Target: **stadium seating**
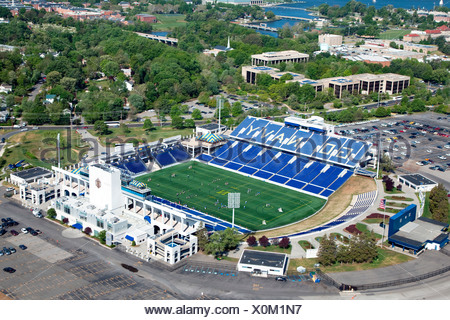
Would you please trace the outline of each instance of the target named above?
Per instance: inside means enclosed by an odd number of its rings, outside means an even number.
[[[169,152],[177,162],[180,162],[188,160],[190,157],[190,156],[183,148],[178,146],[175,146],[170,149],[169,148]]]
[[[147,168],[140,158],[132,158],[134,159],[129,159],[123,162],[124,165],[127,170],[134,174],[142,173],[147,171]]]
[[[173,164],[177,162],[175,158],[167,151],[163,151],[153,156],[161,167],[167,166]]]
[[[265,146],[281,150],[297,153],[301,155],[354,168],[361,159],[362,161],[370,146],[370,145],[364,142],[344,137],[329,136],[319,133],[306,131],[288,126],[281,123],[251,117],[247,117],[229,136],[239,140],[247,140]]]

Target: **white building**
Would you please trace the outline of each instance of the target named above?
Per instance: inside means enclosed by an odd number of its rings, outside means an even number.
[[[39,205],[51,200],[51,206],[55,208],[59,220],[67,219],[69,225],[81,230],[91,229],[95,236],[104,229],[111,238],[112,243],[120,243],[126,246],[136,245],[145,251],[146,256],[151,256],[169,263],[175,263],[186,257],[196,253],[198,249],[197,238],[194,234],[200,225],[200,220],[182,210],[169,205],[160,199],[152,196],[151,191],[145,184],[132,179],[117,168],[106,164],[94,164],[83,166],[79,166],[70,170],[53,167],[54,174],[51,178],[47,178],[30,183],[22,181],[20,188],[20,196],[23,201],[35,205]]]
[[[307,62],[309,59],[309,55],[304,53],[299,52],[294,50],[285,50],[287,51],[271,52],[267,52],[260,54],[256,54],[251,56],[253,66],[263,66],[274,65],[279,64],[283,62],[288,63],[296,63]]]
[[[417,193],[421,190],[425,192],[428,192],[438,185],[436,182],[429,179],[420,174],[405,174],[407,175],[402,175],[398,176],[398,179],[399,183],[407,186],[414,189]]]
[[[323,44],[323,43],[328,45],[330,47],[334,46],[338,46],[342,45],[343,39],[344,38],[340,35],[328,34],[321,34],[320,36],[319,34],[318,41],[319,45]]]
[[[289,260],[287,254],[276,253],[270,252],[265,252],[253,250],[244,250],[239,260],[238,265],[238,271],[251,272],[251,273],[264,276],[270,275],[283,276],[287,270]]]

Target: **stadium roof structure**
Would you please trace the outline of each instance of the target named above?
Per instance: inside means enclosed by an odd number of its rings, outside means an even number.
[[[227,140],[221,136],[217,135],[213,133],[207,133],[197,138],[197,140],[203,141],[211,143],[215,143],[220,141]]]

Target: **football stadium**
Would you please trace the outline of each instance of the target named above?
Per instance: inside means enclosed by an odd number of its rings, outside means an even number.
[[[232,210],[228,208],[228,193],[240,193],[240,206],[235,212],[235,224],[244,228],[254,231],[276,228],[306,219],[320,210],[326,203],[327,199],[347,181],[369,158],[370,144],[334,134],[334,127],[326,124],[318,116],[307,120],[293,117],[286,118],[284,123],[252,117],[248,117],[228,135],[207,134],[208,139],[212,138],[212,148],[208,148],[208,153],[202,149],[192,158],[180,143],[174,147],[164,148],[151,157],[162,169],[142,175],[138,175],[135,179],[145,184],[152,190],[152,195],[179,209],[189,208],[191,212],[198,212],[230,222],[232,221]],[[197,136],[194,140],[202,140],[202,136]]]

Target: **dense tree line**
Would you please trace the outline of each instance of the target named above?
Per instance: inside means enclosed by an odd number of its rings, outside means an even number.
[[[442,222],[447,223],[449,222],[450,214],[449,209],[449,205],[446,188],[441,184],[439,185],[433,188],[430,193],[429,198],[429,207],[432,219]]]

